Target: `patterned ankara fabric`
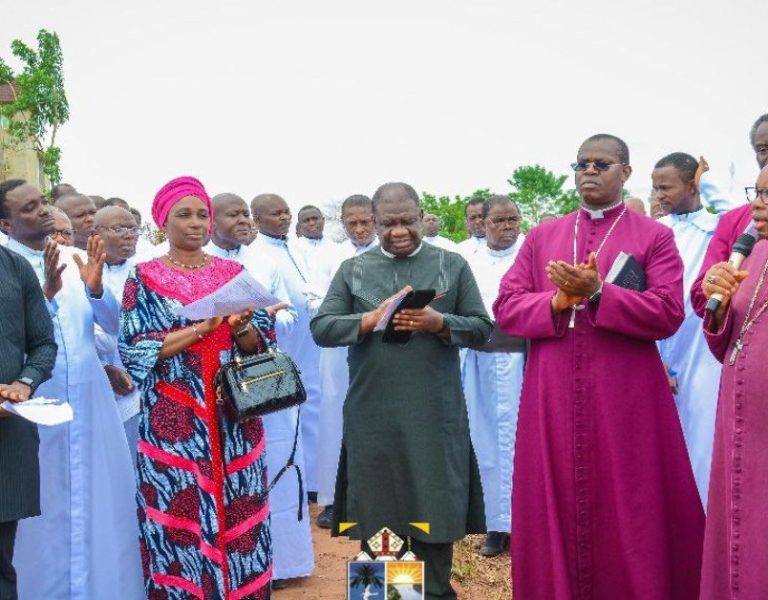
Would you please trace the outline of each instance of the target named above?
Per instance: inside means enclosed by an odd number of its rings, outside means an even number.
[[[170,268],[159,259],[138,265],[126,281],[119,347],[124,366],[141,388],[142,400],[138,462],[138,513],[140,522],[142,559],[148,599],[198,598],[232,600],[269,598],[272,564],[268,501],[261,499],[267,485],[264,433],[260,418],[241,424],[216,405],[213,378],[221,363],[231,360],[234,342],[231,329],[225,320],[214,332],[175,356],[162,360],[158,357],[165,335],[190,323],[175,313],[177,308],[216,290],[243,270],[238,263],[214,257],[208,267],[189,273]],[[274,344],[273,322],[260,310],[253,320]]]

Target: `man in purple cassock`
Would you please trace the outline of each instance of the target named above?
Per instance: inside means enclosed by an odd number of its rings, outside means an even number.
[[[713,291],[706,288],[705,275],[714,265],[723,266],[733,275],[735,271],[734,267],[726,266],[733,246],[737,239],[752,222],[751,204],[747,203],[728,212],[722,216],[710,242],[698,276],[692,286],[690,291],[693,309],[699,316],[704,317],[707,298]],[[750,142],[755,153],[755,157],[759,168],[763,169],[768,163],[768,112],[757,118],[750,130]]]
[[[583,142],[573,167],[582,204],[577,211],[531,230],[513,266],[502,281],[494,311],[498,325],[511,335],[528,338],[532,344],[523,381],[514,469],[512,537],[513,592],[515,598],[685,600],[698,598],[704,517],[670,388],[655,342],[672,335],[683,321],[683,267],[670,229],[623,206],[621,188],[631,173],[628,146],[617,137],[601,133]],[[647,288],[641,292],[606,281],[606,275],[622,252],[630,254],[645,274]]]
[[[723,365],[719,396],[708,503],[701,590],[701,600],[755,599],[768,597],[768,511],[768,392],[768,370],[765,365],[768,346],[768,322],[765,315],[768,308],[768,164],[760,172],[755,187],[747,188],[752,220],[759,239],[740,271],[727,269],[721,264],[714,265],[705,274],[707,300],[715,292],[725,297],[716,313],[707,312],[704,322],[705,337],[714,355]]]

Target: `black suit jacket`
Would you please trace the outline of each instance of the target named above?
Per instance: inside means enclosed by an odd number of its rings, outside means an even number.
[[[33,269],[25,259],[0,245],[0,383],[7,384],[25,376],[32,380],[33,388],[50,378],[55,363],[57,348],[54,337],[52,320],[38,280]],[[15,416],[0,417],[0,522],[12,521],[39,514],[39,492],[38,435],[36,425]]]

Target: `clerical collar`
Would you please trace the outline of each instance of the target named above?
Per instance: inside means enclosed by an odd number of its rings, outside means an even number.
[[[350,245],[354,252],[354,255],[357,256],[369,250],[378,245],[378,239],[375,235],[370,243],[365,245],[361,246],[356,245],[349,237],[347,241],[349,245]]]
[[[486,245],[486,249],[489,255],[493,257],[497,257],[501,258],[509,256],[515,253],[517,249],[520,239],[518,238],[511,246],[505,249],[501,250],[494,250]]]
[[[260,230],[258,235],[262,235],[273,240],[287,241],[287,236],[283,235],[273,235],[265,231],[261,230]]]
[[[401,258],[387,251],[382,247],[380,246],[381,251],[386,257],[394,259],[395,258]],[[411,253],[406,257],[409,258],[414,256],[420,252],[423,246],[423,243],[420,243],[418,247]]]
[[[208,251],[212,254],[225,258],[229,258],[238,257],[242,249],[242,245],[237,246],[235,249],[231,250],[226,249],[218,245],[212,240],[204,249]]]
[[[614,216],[620,212],[616,209],[623,206],[623,201],[619,199],[605,208],[592,208],[586,205],[582,201],[581,208],[591,219],[602,219],[606,217]]]
[[[698,209],[691,211],[683,213],[671,213],[670,216],[675,220],[684,220],[693,221],[698,217],[705,212],[707,212],[703,206]]]
[[[126,266],[127,266],[129,258],[119,263],[111,265],[105,262],[104,266],[109,270],[118,270]]]

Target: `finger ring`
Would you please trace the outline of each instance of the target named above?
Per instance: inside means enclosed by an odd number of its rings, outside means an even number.
[[[710,284],[714,284],[716,281],[716,277],[713,275],[711,275],[706,278],[706,282]]]

